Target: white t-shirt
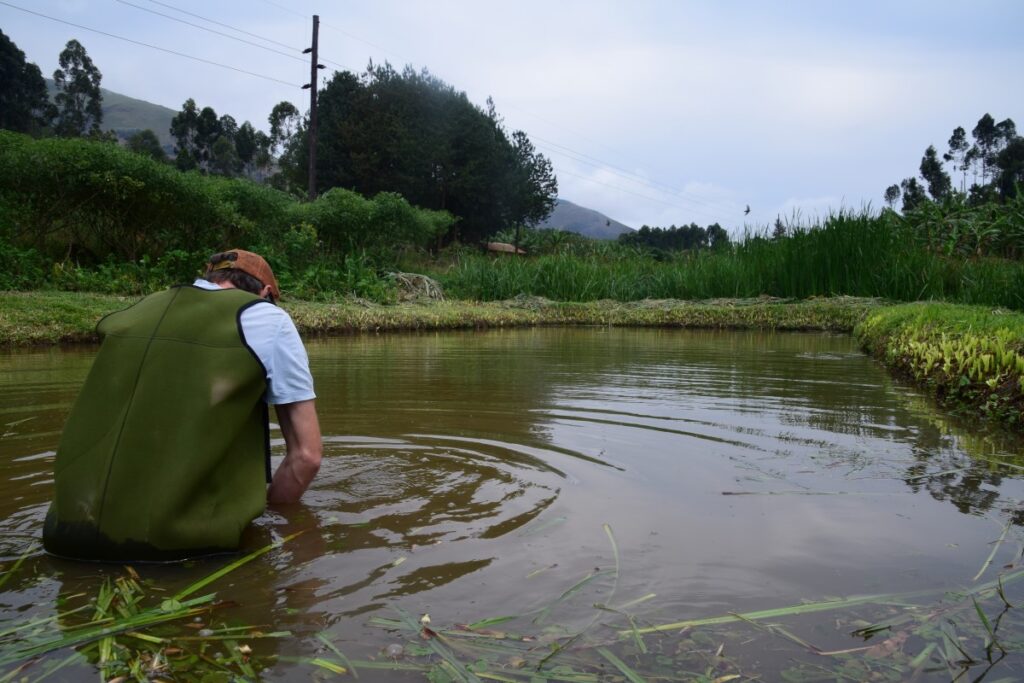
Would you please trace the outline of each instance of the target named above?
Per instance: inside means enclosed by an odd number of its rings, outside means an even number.
[[[267,386],[266,403],[276,405],[314,399],[313,381],[309,369],[308,356],[294,324],[287,312],[275,305],[258,304],[246,308],[240,316],[240,323],[245,342],[250,346],[262,363],[267,373]],[[216,284],[200,278],[195,280],[193,286],[208,290],[222,289]]]

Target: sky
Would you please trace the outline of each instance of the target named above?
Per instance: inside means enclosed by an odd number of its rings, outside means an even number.
[[[308,110],[309,63],[300,51],[310,44],[313,13],[320,15],[319,47],[324,79],[335,69],[362,72],[370,61],[427,69],[483,106],[490,95],[508,130],[524,130],[555,167],[560,197],[601,212],[632,227],[719,223],[735,234],[764,229],[778,218],[807,221],[840,209],[880,208],[885,187],[915,174],[928,144],[943,152],[955,126],[971,130],[983,114],[1024,124],[1024,88],[1019,73],[1024,60],[1024,3],[1017,0],[923,1],[620,0],[430,0],[0,0],[0,27],[49,78],[67,39],[78,38],[102,73],[104,88],[179,110],[186,98],[267,130],[267,115],[283,99]],[[197,58],[202,62],[44,18],[39,14]]]

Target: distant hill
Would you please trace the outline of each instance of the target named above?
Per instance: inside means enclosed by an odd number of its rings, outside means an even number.
[[[171,120],[178,112],[172,109],[101,88],[103,117],[102,129],[113,129],[121,138],[126,138],[137,132],[148,128],[154,131],[165,150],[169,151],[173,150],[174,140],[169,132]],[[45,79],[51,99],[55,92],[55,83],[50,79]]]
[[[589,209],[559,198],[551,215],[536,226],[542,228],[555,228],[567,231],[578,233],[591,238],[612,240],[617,238],[620,233],[633,232],[631,228],[610,218],[595,210]]]

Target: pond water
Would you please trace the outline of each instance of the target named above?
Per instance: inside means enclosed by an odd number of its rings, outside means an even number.
[[[336,338],[308,343],[325,443],[323,469],[301,504],[271,509],[250,528],[245,547],[255,549],[298,530],[306,532],[209,586],[230,603],[215,610],[208,622],[290,632],[288,637],[245,640],[264,680],[298,680],[335,675],[309,659],[340,661],[325,639],[352,661],[407,668],[406,672],[357,666],[360,679],[420,681],[429,665],[458,681],[460,667],[475,661],[508,680],[528,680],[539,661],[562,646],[541,668],[565,680],[624,679],[624,666],[641,678],[803,680],[950,680],[1024,676],[1021,618],[989,589],[1002,572],[1009,604],[1024,599],[1024,581],[1013,583],[1022,551],[1024,447],[1010,437],[964,431],[916,392],[895,382],[845,335],[590,328],[541,329]],[[0,562],[7,568],[37,541],[52,488],[53,448],[95,350],[83,347],[8,352],[0,357]],[[0,589],[0,619],[9,624],[47,617],[89,599],[105,576],[123,576],[124,568],[55,560],[35,550]],[[230,562],[222,557],[178,566],[136,566],[152,602]],[[635,629],[796,606],[813,606],[750,622],[680,626],[643,636]],[[55,677],[96,680],[93,657],[69,660]],[[471,639],[455,626],[506,615],[520,615]],[[820,601],[877,594],[901,595],[827,611]],[[61,650],[25,670],[32,677],[69,654]],[[415,633],[424,613],[435,631],[457,631],[434,639]],[[876,622],[885,627],[866,642],[850,632]]]

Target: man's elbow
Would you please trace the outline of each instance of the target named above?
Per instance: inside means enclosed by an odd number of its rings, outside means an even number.
[[[320,468],[322,460],[322,445],[318,442],[303,449],[298,455],[297,465],[305,476],[303,478],[308,482],[312,480],[318,472]]]

